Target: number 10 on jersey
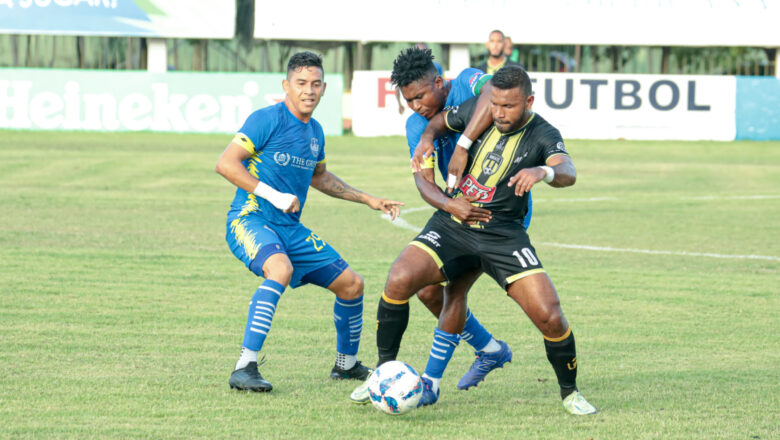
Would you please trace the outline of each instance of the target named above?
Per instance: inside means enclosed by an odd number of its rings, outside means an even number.
[[[527,268],[530,264],[532,266],[536,266],[540,263],[530,248],[524,248],[519,251],[515,250],[512,255],[516,257],[523,268]]]

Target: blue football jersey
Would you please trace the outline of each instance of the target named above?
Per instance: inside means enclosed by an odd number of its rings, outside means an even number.
[[[468,99],[479,94],[482,86],[492,77],[475,68],[466,68],[454,80],[450,80],[451,87],[443,111],[456,107]],[[456,144],[459,133],[448,131],[446,135],[434,140],[435,152],[438,159],[438,167],[442,176],[446,180],[448,165]],[[414,112],[406,121],[406,136],[411,158],[423,132],[428,124],[428,119]]]
[[[252,213],[257,213],[272,224],[287,225],[298,223],[304,206],[315,166],[325,160],[324,143],[324,133],[319,123],[313,118],[307,123],[302,122],[289,111],[284,102],[255,111],[250,115],[233,140],[253,154],[242,163],[251,175],[280,192],[294,194],[300,202],[300,210],[296,213],[285,213],[264,199],[238,188],[228,216],[242,216]]]

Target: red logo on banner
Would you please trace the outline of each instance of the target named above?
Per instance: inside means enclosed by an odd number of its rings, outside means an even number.
[[[469,174],[463,178],[460,185],[460,189],[465,196],[477,197],[476,202],[487,203],[492,201],[496,188],[494,187],[487,187],[479,183],[473,176]]]

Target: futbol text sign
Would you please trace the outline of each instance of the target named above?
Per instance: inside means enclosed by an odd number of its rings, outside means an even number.
[[[38,69],[0,69],[0,128],[46,130],[135,131],[226,133],[235,133],[251,112],[284,99],[281,83],[286,76],[282,73],[249,74],[172,72],[161,74],[139,72]],[[342,134],[341,101],[343,79],[341,75],[330,74],[328,88],[313,116],[322,124],[326,136]]]
[[[598,139],[624,139],[733,140],[736,134],[735,114],[736,100],[736,77],[673,75],[579,74],[557,73],[532,73],[531,77],[535,96],[534,110],[558,128],[565,138]],[[353,131],[359,136],[405,135],[405,119],[412,113],[408,108],[401,115],[387,71],[355,72],[352,97]]]

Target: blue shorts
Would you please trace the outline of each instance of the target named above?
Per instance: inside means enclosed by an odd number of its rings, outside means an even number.
[[[262,265],[272,254],[285,253],[292,263],[293,272],[289,287],[294,288],[309,283],[327,288],[348,266],[335,249],[303,225],[299,223],[292,225],[278,225],[268,222],[259,215],[251,214],[242,217],[228,215],[226,239],[233,254],[246,265],[248,269],[258,276],[263,276]]]

